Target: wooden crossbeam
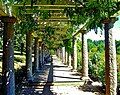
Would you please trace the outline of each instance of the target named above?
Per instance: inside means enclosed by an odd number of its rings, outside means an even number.
[[[76,5],[66,5],[68,4],[64,5],[50,5],[47,4],[43,5],[33,5],[33,7],[65,7],[63,8],[68,7],[76,7]],[[19,7],[23,7],[23,5],[16,4],[12,6]],[[31,7],[31,5],[24,5],[27,7]],[[77,7],[82,7],[82,5],[81,5]]]
[[[37,10],[42,10],[55,11],[64,11],[64,9],[58,8],[43,8],[39,9],[34,9]],[[28,10],[34,10],[32,9],[25,9]]]
[[[86,30],[84,26],[86,25],[84,24],[82,24],[80,25],[78,30],[76,30],[75,34],[74,32],[72,36],[74,37],[78,35],[78,34],[84,32],[82,31]]]
[[[49,13],[53,16],[65,16],[65,14],[61,12],[62,13]],[[23,12],[25,13],[21,13],[26,15],[29,14],[27,15],[31,14],[29,15],[36,14],[33,12]]]
[[[63,21],[67,22],[65,21],[72,21],[70,19],[62,18],[63,19],[59,18],[54,18],[52,19],[48,19],[42,20],[44,19],[39,19],[39,21],[43,21],[47,22],[52,21],[60,21],[65,22]]]
[[[64,27],[53,27],[53,29],[64,29]],[[45,29],[45,27],[40,27],[40,31],[44,31]]]

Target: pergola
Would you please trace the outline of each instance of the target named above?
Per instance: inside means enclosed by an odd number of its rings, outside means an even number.
[[[11,13],[6,14],[4,10],[0,8],[0,18],[3,23],[4,23],[3,42],[3,57],[2,78],[3,82],[2,84],[4,95],[15,95],[15,88],[14,69],[14,62],[13,39],[14,31],[13,27],[14,23],[18,21],[18,22],[21,21],[21,16],[17,17],[17,15],[16,11],[20,11],[21,9],[21,15],[25,16],[26,15],[33,15],[31,16],[37,15],[37,22],[38,22],[40,26],[40,30],[38,31],[43,31],[45,28],[44,24],[45,25],[51,26],[55,28],[61,29],[61,30],[67,27],[62,26],[69,23],[68,22],[72,21],[68,16],[67,18],[66,13],[64,13],[65,8],[73,8],[78,7],[79,9],[83,8],[83,4],[76,4],[74,0],[58,0],[53,4],[48,3],[43,0],[39,1],[37,0],[37,2],[33,3],[29,2],[17,4],[13,4],[12,6],[13,12],[11,16]],[[105,64],[106,76],[105,74],[106,80],[106,95],[116,95],[117,81],[117,75],[116,73],[112,74],[112,72],[116,72],[117,70],[116,60],[115,47],[115,41],[114,41],[112,32],[111,27],[112,29],[111,24],[113,25],[115,21],[113,17],[109,19],[105,19],[103,22],[105,31],[105,60],[106,60]],[[72,66],[74,71],[76,71],[77,67],[77,51],[76,44],[77,42],[76,37],[80,32],[82,35],[82,79],[85,80],[89,78],[88,75],[88,59],[87,44],[87,40],[85,34],[89,31],[85,29],[85,25],[81,25],[78,30],[74,33],[72,38],[73,40],[72,42],[73,50],[72,58],[70,53],[67,53],[64,46],[57,49],[57,55],[62,59],[63,63],[67,63],[68,61],[70,67]],[[33,80],[32,63],[32,37],[32,31],[28,31],[26,34],[26,67],[27,67],[26,71],[27,81],[31,81]],[[42,54],[44,50],[45,44],[41,38],[39,37],[35,37],[35,62],[35,66],[36,72],[39,68],[39,52],[42,52]],[[45,11],[49,12],[51,16],[47,18],[43,19],[41,19],[38,15]],[[44,60],[44,56],[43,54],[41,60],[42,61],[41,66],[42,66]],[[65,56],[69,56],[69,63],[67,57]],[[62,25],[61,27],[59,23],[63,23]],[[73,61],[71,65],[71,57]],[[61,39],[59,40],[64,40],[65,38]],[[113,87],[110,86],[115,86],[113,90]],[[33,1],[35,0],[30,0]],[[38,48],[41,47],[40,49]]]

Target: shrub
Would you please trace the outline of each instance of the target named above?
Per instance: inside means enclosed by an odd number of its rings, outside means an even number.
[[[15,54],[14,60],[18,62],[25,63],[26,58],[24,57],[26,56],[16,55]]]

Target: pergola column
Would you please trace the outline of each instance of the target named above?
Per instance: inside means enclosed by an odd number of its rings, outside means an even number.
[[[65,63],[65,47],[62,47],[62,63]]]
[[[39,69],[39,38],[37,36],[35,39],[35,45],[34,50],[35,48],[34,53],[35,53],[34,56],[34,61],[35,67],[35,71],[38,71]]]
[[[42,58],[44,58],[43,53],[43,42],[41,45],[41,67],[43,67],[43,63],[44,59]]]
[[[61,60],[61,51],[59,47],[58,49],[58,55]]]
[[[62,61],[62,48],[60,48],[60,58]]]
[[[85,80],[83,79],[88,79],[88,52],[87,39],[85,34],[83,32],[82,35],[82,79]]]
[[[74,36],[73,38],[73,71],[76,71],[77,69],[77,40]]]
[[[60,48],[58,48],[58,56],[60,59]]]
[[[68,54],[66,48],[65,50],[65,64],[67,64],[68,60]]]
[[[4,17],[0,17],[1,20],[4,24],[3,40],[3,56],[2,71],[2,94],[5,95],[15,95],[15,84],[14,69],[14,55],[13,40],[14,33],[13,24],[15,23],[16,19],[13,17],[6,16]]]
[[[115,40],[113,37],[113,33],[112,31],[113,25],[115,21],[115,18],[110,18],[112,19],[104,20],[105,37],[105,76],[106,90],[106,95],[117,95],[117,90],[116,92],[117,88],[117,70],[116,55]]]
[[[41,64],[43,68],[44,62],[44,43],[42,43],[41,49],[42,55],[41,53],[42,61],[41,63],[43,64]]]
[[[66,57],[67,60],[66,61],[67,66],[69,62],[69,52],[66,52],[67,56]]]
[[[68,62],[68,67],[71,68],[72,68],[71,61],[71,55],[69,51],[68,55],[68,59],[69,57]]]
[[[32,32],[27,32],[26,35],[26,60],[27,74],[27,78],[28,82],[33,80],[32,69]]]
[[[42,68],[42,43],[43,42],[39,41],[39,68]]]
[[[59,49],[57,47],[56,52],[57,57],[59,57]]]

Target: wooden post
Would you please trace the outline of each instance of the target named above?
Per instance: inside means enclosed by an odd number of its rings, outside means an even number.
[[[34,58],[35,70],[36,71],[40,70],[39,69],[39,38],[37,37],[35,38],[35,42],[34,53],[35,51]]]
[[[88,79],[88,52],[87,39],[85,34],[83,32],[82,34],[82,78],[83,80]]]
[[[6,16],[4,17],[0,17],[1,20],[4,24],[3,40],[3,56],[2,71],[2,95],[15,95],[15,84],[14,69],[14,55],[13,40],[14,33],[13,24],[15,23],[16,19],[13,17]]]
[[[32,68],[32,32],[27,32],[26,35],[26,61],[27,75],[27,80],[28,82],[33,81]]]
[[[117,70],[116,55],[115,40],[113,37],[113,35],[112,28],[115,21],[115,18],[111,18],[111,19],[104,20],[104,24],[105,36],[105,76],[106,90],[106,95],[117,95],[117,90],[116,92],[117,88]]]
[[[73,37],[73,71],[76,71],[77,69],[77,41],[75,37]]]

